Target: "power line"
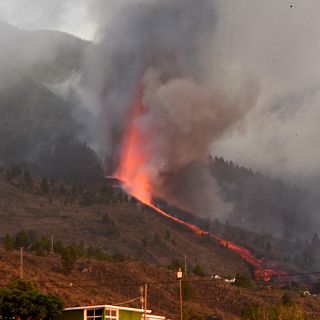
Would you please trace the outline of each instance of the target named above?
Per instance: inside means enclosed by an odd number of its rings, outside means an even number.
[[[91,288],[104,286],[105,287],[123,287],[134,286],[139,287],[145,282],[141,282],[121,283],[106,283],[102,282],[98,284],[92,284],[76,285],[72,282],[71,281],[69,285],[55,285],[49,287],[56,288],[88,288],[93,287]],[[193,280],[186,280],[181,282],[186,283],[194,283],[192,284],[201,283],[207,283],[207,284],[211,283],[211,284],[215,283],[223,282],[223,280],[209,279],[195,279]],[[176,281],[167,281],[159,282],[161,281],[157,282],[151,282],[145,283],[150,286],[159,285],[176,285]],[[268,281],[263,281],[258,284],[270,285],[275,283]],[[280,282],[280,284],[291,283],[291,281],[287,281],[285,282]],[[49,283],[51,282],[40,281],[43,283]],[[320,274],[320,272],[316,272],[318,273],[312,273],[312,274]],[[308,283],[305,283],[298,282],[296,283],[306,284]],[[304,275],[302,274],[294,274],[297,275]],[[306,274],[311,274],[310,272]],[[287,277],[290,275],[286,275]]]
[[[138,297],[127,301],[126,301],[119,303],[117,303],[112,305],[119,306],[129,303],[133,302],[137,300],[140,300],[141,298],[141,296]]]
[[[273,275],[268,275],[269,278],[288,277],[300,276],[315,275],[320,275],[320,271],[316,272],[312,272],[294,273],[281,273]],[[73,282],[84,282],[88,281],[88,282],[97,280],[98,281],[102,280],[100,278],[80,279],[76,279],[72,278],[69,280],[63,280],[64,282],[68,281]],[[218,279],[208,278],[204,278],[206,279],[192,279],[186,280],[183,282],[207,282],[218,281]],[[167,284],[176,283],[176,281],[161,281],[157,282],[147,282],[147,283],[151,285],[154,284]],[[51,280],[35,280],[32,282],[42,283],[46,283],[55,282],[57,281]],[[146,283],[145,279],[140,281],[142,282],[134,282],[123,284],[124,285],[135,285]],[[247,279],[257,280],[257,277],[253,276],[246,276]],[[113,277],[112,279],[116,281],[119,280],[123,280],[123,278],[121,277]],[[103,282],[104,284],[108,285],[115,285],[117,286],[121,284],[115,284],[107,282]],[[150,276],[150,274],[146,274],[146,276]]]

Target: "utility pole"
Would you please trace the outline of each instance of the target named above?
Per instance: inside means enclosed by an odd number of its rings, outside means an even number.
[[[183,308],[182,291],[182,283],[183,273],[180,267],[179,269],[176,276],[178,281],[179,281],[179,287],[180,303],[180,320],[183,320]]]
[[[19,274],[19,278],[22,279],[23,279],[23,247],[20,247],[20,267],[19,272],[20,270]]]
[[[54,252],[54,238],[52,233],[51,238],[51,253],[53,256]]]
[[[185,258],[184,263],[184,274],[187,275],[187,255],[185,255],[184,258]]]
[[[141,296],[140,300],[141,304],[141,309],[144,309],[144,288],[142,285],[139,289]]]
[[[148,319],[147,318],[147,284],[145,284],[144,291],[144,320]]]

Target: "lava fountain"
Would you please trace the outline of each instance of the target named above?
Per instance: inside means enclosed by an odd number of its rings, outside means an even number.
[[[145,204],[151,204],[151,187],[150,182],[151,180],[146,169],[148,158],[147,154],[143,148],[143,143],[144,137],[137,123],[139,119],[144,113],[144,109],[142,103],[142,91],[139,90],[132,107],[132,114],[130,118],[130,122],[124,134],[120,154],[120,163],[114,175],[116,178],[123,182],[125,190]]]
[[[247,249],[230,241],[225,240],[218,236],[208,232],[195,225],[177,218],[155,206],[152,201],[152,193],[151,178],[147,169],[149,159],[145,147],[147,140],[138,124],[142,117],[147,112],[142,103],[142,90],[139,90],[132,107],[132,111],[129,123],[124,133],[121,148],[119,165],[113,176],[122,181],[124,190],[136,198],[148,207],[165,217],[185,226],[191,230],[196,234],[200,236],[205,235],[209,236],[230,250],[238,254],[250,265],[255,269],[255,273],[256,279],[261,280],[268,281],[277,274],[269,269],[265,269],[261,260],[257,258]]]

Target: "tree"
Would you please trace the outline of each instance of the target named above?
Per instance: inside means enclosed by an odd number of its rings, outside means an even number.
[[[41,189],[45,194],[49,193],[50,189],[48,182],[46,178],[43,178],[41,184]]]
[[[34,249],[35,250],[37,255],[40,256],[44,256],[48,254],[50,250],[50,245],[51,245],[50,241],[46,236],[42,236],[41,238],[36,241],[35,241],[33,250]]]
[[[59,254],[62,255],[63,251],[64,251],[64,247],[63,243],[59,240],[55,242],[54,247],[55,250],[54,251]]]
[[[184,281],[182,281],[182,292],[183,300],[186,301],[190,301],[193,297],[194,299],[194,292],[190,282],[188,278]]]
[[[171,235],[170,231],[166,229],[165,232],[165,238],[166,240],[170,240],[171,239]]]
[[[5,247],[7,250],[12,251],[14,248],[14,240],[8,233],[5,238]]]
[[[182,265],[179,260],[175,259],[173,260],[172,261],[168,267],[169,269],[177,271],[180,268],[182,268]]]
[[[22,280],[14,280],[6,287],[0,290],[0,314],[2,319],[14,319],[27,320],[31,319],[36,320],[57,320],[63,308],[63,301],[59,298],[55,296],[42,294],[36,289],[30,281]]]
[[[62,264],[62,269],[65,274],[69,274],[74,266],[77,259],[77,255],[74,249],[70,246],[64,249],[62,255],[61,254]]]
[[[202,267],[198,264],[196,264],[193,269],[192,272],[197,275],[200,276],[205,276],[205,272]]]
[[[24,230],[20,230],[16,235],[15,244],[16,248],[24,247],[25,248],[30,245],[30,240],[28,235],[26,231]]]
[[[236,280],[234,284],[236,286],[246,288],[251,288],[253,285],[250,279],[247,275],[239,273],[237,273],[235,279],[236,277]]]
[[[30,171],[26,170],[25,169],[23,174],[25,185],[28,191],[32,190],[33,186],[33,182],[34,183],[30,173]]]
[[[153,245],[156,246],[161,247],[163,244],[159,235],[160,234],[155,234],[153,238]]]

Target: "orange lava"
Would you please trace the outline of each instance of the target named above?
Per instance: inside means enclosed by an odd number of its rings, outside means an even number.
[[[145,113],[142,103],[142,92],[140,91],[135,100],[132,108],[133,110],[128,128],[126,130],[122,144],[122,151],[120,155],[120,163],[114,175],[118,179],[124,183],[124,189],[129,193],[147,206],[165,217],[185,226],[190,229],[199,236],[206,235],[217,241],[223,246],[240,255],[247,263],[255,268],[255,276],[259,280],[269,281],[274,274],[273,270],[264,269],[262,265],[262,261],[258,259],[247,249],[232,242],[223,239],[204,230],[197,226],[177,218],[156,207],[152,202],[151,185],[151,180],[146,169],[148,162],[148,156],[144,148],[146,140],[138,126],[138,120]]]
[[[144,203],[151,203],[150,181],[148,173],[145,169],[148,159],[143,147],[143,136],[137,124],[139,117],[144,113],[142,102],[142,92],[140,91],[135,100],[133,106],[133,112],[131,117],[129,126],[124,136],[124,139],[122,143],[122,151],[120,157],[120,164],[115,173],[114,176],[121,181],[124,181],[126,191]]]
[[[204,235],[210,236],[213,239],[217,241],[222,245],[234,252],[240,255],[247,263],[255,268],[255,277],[257,280],[270,281],[272,276],[276,275],[271,269],[267,269],[263,268],[261,260],[257,259],[249,250],[230,241],[225,240],[204,230],[197,226],[172,216],[164,211],[149,203],[144,203],[149,207],[164,216],[176,222],[185,226],[190,229],[199,236]]]

